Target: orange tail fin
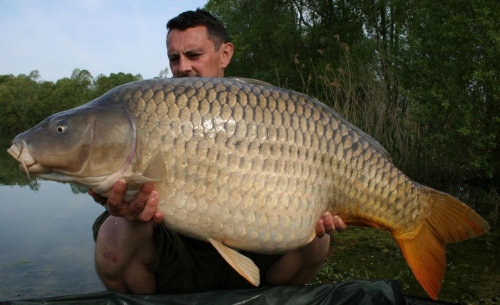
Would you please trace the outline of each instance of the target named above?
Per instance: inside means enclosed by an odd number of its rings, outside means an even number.
[[[489,225],[483,218],[466,205],[457,199],[447,194],[428,188],[426,191],[429,199],[430,211],[429,215],[416,234],[410,237],[406,237],[403,235],[393,234],[407,262],[411,268],[415,276],[429,296],[433,299],[437,299],[442,283],[446,264],[445,251],[445,244],[449,242],[456,242],[481,235],[489,230]]]

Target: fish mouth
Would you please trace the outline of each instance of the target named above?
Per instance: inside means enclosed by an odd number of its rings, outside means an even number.
[[[20,161],[19,170],[27,174],[29,180],[31,181],[30,173],[33,174],[39,174],[50,173],[51,171],[50,169],[43,166],[34,159],[30,153],[28,148],[26,142],[23,141],[21,145],[14,143],[12,145],[7,151],[10,155],[14,157],[19,163]]]

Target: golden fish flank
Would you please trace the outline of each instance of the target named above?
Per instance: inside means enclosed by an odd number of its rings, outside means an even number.
[[[228,193],[244,184],[242,187],[251,189],[247,191],[260,210],[269,207],[269,213],[262,213],[257,219],[260,225],[266,224],[268,217],[271,225],[279,223],[275,210],[277,205],[276,185],[279,180],[284,192],[290,183],[289,193],[294,193],[297,185],[305,185],[299,180],[314,179],[316,175],[309,177],[310,167],[302,164],[301,160],[306,160],[308,150],[298,148],[310,146],[309,159],[314,158],[319,142],[318,137],[313,134],[313,145],[311,145],[311,133],[304,133],[307,129],[307,121],[298,119],[297,115],[292,116],[286,115],[283,121],[273,99],[267,108],[267,99],[257,100],[257,95],[250,93],[250,105],[246,104],[236,106],[236,95],[230,95],[238,92],[236,85],[228,89],[229,93],[222,91],[216,94],[205,93],[208,97],[212,96],[213,100],[203,99],[200,103],[209,107],[188,107],[198,102],[194,90],[183,92],[179,90],[171,97],[176,97],[176,103],[169,103],[168,99],[159,103],[158,108],[171,104],[163,115],[169,116],[171,123],[170,137],[166,136],[168,145],[166,149],[174,150],[173,154],[179,159],[176,164],[172,164],[171,171],[192,176],[181,183],[184,190],[196,190],[193,186],[199,184],[199,179],[204,179],[207,169],[209,176],[205,178],[208,183],[196,195],[201,196],[236,207],[241,206],[238,200],[242,195],[233,193],[232,201],[228,201]],[[155,129],[150,129],[151,122],[161,120],[158,116],[149,116],[147,109],[153,109],[156,100],[151,97],[154,93],[147,89],[145,98],[135,93],[129,105],[138,106],[133,114],[137,117],[138,129],[144,127],[147,132],[150,151],[154,151],[160,143],[157,139]],[[278,120],[286,123],[278,126],[282,129],[278,142],[277,130],[273,122]],[[305,211],[308,203],[302,204],[297,200],[293,200],[297,211],[302,206]],[[237,110],[246,107],[246,116],[253,120],[248,123],[242,119],[244,112]],[[193,158],[198,159],[200,155],[206,157],[206,161],[199,166]],[[242,143],[232,136],[242,134],[249,136],[240,138],[246,143]],[[219,206],[213,205],[214,213],[222,213]],[[171,184],[168,193],[173,194],[177,188]],[[190,120],[190,118],[202,116],[202,120]],[[280,110],[284,111],[284,99],[280,99],[282,106]],[[306,108],[305,115],[310,116],[310,108]],[[246,201],[243,206],[255,206]],[[288,160],[281,157],[283,151],[287,156]],[[224,188],[218,186],[232,182]],[[141,102],[150,97],[149,103]],[[323,139],[325,150],[328,143]],[[285,224],[292,221],[286,217]],[[181,211],[180,221],[185,216]],[[298,142],[293,147],[289,143]],[[320,112],[314,109],[318,117]],[[194,172],[197,168],[202,172]],[[174,204],[170,210],[176,209]],[[199,136],[194,136],[197,130]],[[225,218],[225,213],[219,216]],[[197,126],[192,123],[198,121]],[[325,172],[321,166],[321,173]],[[250,179],[243,179],[246,175]],[[311,170],[316,171],[317,166]]]
[[[177,232],[210,242],[233,267],[256,286],[259,280],[258,268],[252,262],[228,247],[266,253],[280,253],[303,246],[314,238],[316,220],[327,210],[342,217],[346,223],[385,228],[393,234],[416,277],[431,297],[436,298],[441,286],[445,267],[444,244],[478,236],[490,228],[481,217],[455,198],[418,184],[407,177],[392,164],[390,156],[379,143],[317,100],[296,92],[270,86],[253,80],[207,79],[205,78],[148,80],[123,85],[84,106],[50,117],[38,126],[16,137],[9,152],[20,161],[27,172],[49,179],[72,181],[91,188],[105,196],[114,181],[123,176],[132,187],[147,181],[155,181],[161,200],[159,208],[165,216],[165,226]],[[94,126],[92,132],[98,137],[91,142],[85,128],[73,128],[78,144],[68,144],[68,135],[54,135],[39,126],[86,119],[85,126]],[[66,146],[92,147],[92,153],[80,152],[77,158],[64,162],[83,165],[75,172],[47,157],[51,153],[44,143],[53,143],[58,152],[64,152]],[[115,125],[100,125],[114,119]]]

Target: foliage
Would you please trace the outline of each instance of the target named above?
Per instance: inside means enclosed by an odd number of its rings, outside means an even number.
[[[300,40],[300,33],[297,29],[297,17],[292,8],[279,1],[265,0],[215,0],[207,2],[207,8],[216,16],[225,22],[235,47],[235,52],[231,64],[226,71],[226,75],[247,76],[277,84],[277,73],[286,80],[280,80],[286,83],[289,77],[293,77],[293,57],[304,44]]]
[[[402,75],[406,75],[402,82],[412,100],[415,120],[425,127],[426,132],[424,148],[432,154],[432,163],[437,165],[438,170],[448,174],[461,176],[469,180],[490,179],[499,175],[500,137],[500,88],[499,84],[500,50],[500,2],[470,1],[458,0],[441,2],[423,1],[414,4],[412,20],[408,28],[408,47],[403,52]]]
[[[0,132],[4,135],[14,135],[32,127],[42,120],[51,115],[58,112],[79,106],[103,94],[113,88],[122,84],[142,79],[140,75],[125,74],[121,72],[117,74],[112,73],[109,77],[103,75],[93,78],[89,71],[85,70],[75,69],[70,78],[64,78],[60,79],[55,83],[47,81],[40,81],[40,73],[36,70],[32,71],[29,75],[22,74],[17,76],[11,75],[0,75],[0,107],[3,111],[0,114]]]
[[[93,83],[94,87],[94,91],[92,97],[92,98],[96,98],[102,95],[108,91],[120,85],[131,82],[143,79],[141,75],[133,75],[129,73],[127,74],[121,72],[116,74],[112,72],[109,77],[101,74],[95,78]]]
[[[465,181],[499,189],[500,163],[500,105],[499,101],[500,33],[500,3],[475,0],[420,1],[384,0],[279,0],[209,0],[205,7],[225,23],[235,45],[235,56],[226,73],[233,75],[260,79],[276,85],[305,92],[333,106],[337,111],[380,141],[388,150],[397,165],[416,180],[442,188],[447,181]]]
[[[169,69],[170,68],[166,67],[160,71],[157,78],[166,78],[168,77]]]

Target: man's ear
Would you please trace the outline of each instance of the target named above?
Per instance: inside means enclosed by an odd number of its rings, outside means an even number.
[[[229,42],[230,43],[225,43],[221,46],[222,50],[221,66],[223,69],[227,67],[229,64],[232,58],[234,50],[234,46],[233,44]]]

